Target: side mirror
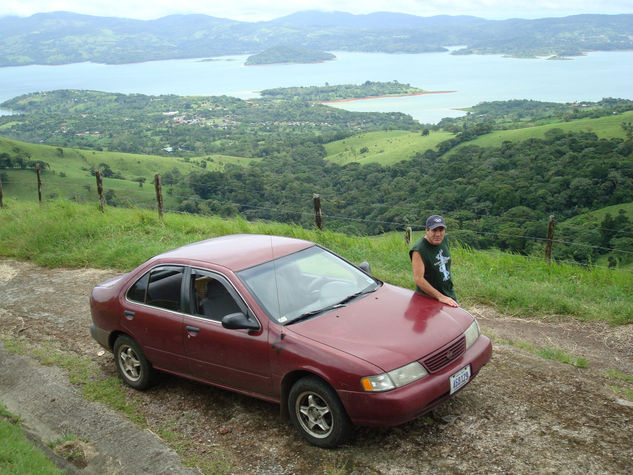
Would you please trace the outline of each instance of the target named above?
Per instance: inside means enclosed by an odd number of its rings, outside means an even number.
[[[363,262],[358,265],[358,266],[362,271],[369,275],[371,275],[371,269],[370,264],[366,261]]]
[[[224,316],[221,321],[223,327],[227,329],[236,329],[255,330],[259,330],[260,327],[257,321],[248,317],[242,312],[238,312]]]

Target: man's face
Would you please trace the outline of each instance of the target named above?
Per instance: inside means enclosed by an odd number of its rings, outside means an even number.
[[[425,236],[428,242],[429,242],[433,245],[440,245],[443,240],[445,236],[446,231],[445,227],[440,226],[433,229],[426,229],[426,233]]]

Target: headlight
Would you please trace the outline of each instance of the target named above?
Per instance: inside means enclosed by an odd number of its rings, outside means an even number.
[[[476,341],[480,334],[480,331],[478,323],[475,319],[464,333],[466,341],[466,351]]]
[[[405,385],[422,378],[429,374],[419,362],[413,362],[412,363],[383,374],[361,378],[361,384],[364,390],[372,392],[385,391],[397,388]]]

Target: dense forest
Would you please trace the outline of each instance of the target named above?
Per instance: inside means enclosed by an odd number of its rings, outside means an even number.
[[[578,15],[561,18],[490,20],[467,16],[446,16],[424,17],[393,13],[374,13],[363,16],[340,13],[303,12],[269,21],[250,23],[199,15],[174,15],[148,21],[106,17],[96,17],[63,12],[37,14],[26,18],[10,16],[0,17],[0,67],[33,64],[62,64],[86,61],[115,64],[179,58],[206,58],[223,55],[252,54],[283,44],[316,50],[403,53],[414,53],[447,51],[445,47],[467,45],[453,54],[504,54],[520,57],[577,55],[587,51],[604,51],[633,49],[633,15]]]
[[[542,123],[568,123],[583,117],[617,117],[633,108],[633,100],[608,99],[595,103],[566,104],[514,101],[484,103],[474,107],[466,117],[445,120],[433,128],[449,131],[454,135],[433,149],[421,150],[393,165],[350,163],[342,166],[328,161],[324,144],[344,137],[356,130],[404,129],[425,135],[430,131],[403,114],[350,113],[299,100],[275,100],[245,101],[224,97],[193,97],[127,95],[79,91],[56,91],[52,93],[26,95],[3,104],[23,114],[4,118],[3,134],[26,141],[117,150],[154,150],[167,144],[179,144],[176,152],[182,156],[210,149],[262,158],[245,167],[227,164],[222,171],[202,169],[184,175],[176,168],[162,176],[168,195],[177,200],[179,211],[227,216],[239,214],[245,217],[313,225],[308,199],[316,192],[322,196],[327,227],[351,233],[374,234],[423,223],[426,216],[440,210],[448,217],[452,238],[477,248],[497,248],[541,256],[548,216],[554,214],[559,221],[609,206],[633,202],[633,124],[623,119],[619,137],[602,138],[589,130],[565,131],[554,126],[542,137],[480,148],[468,142],[496,131]],[[633,244],[633,225],[625,213],[608,214],[598,228],[559,228],[560,238],[575,243],[581,237],[584,244],[555,247],[556,258],[592,262],[613,248],[625,252],[612,259],[626,259]],[[21,156],[18,150],[0,157],[2,169],[34,167],[38,157]],[[123,205],[112,191],[107,198],[110,205]],[[117,170],[108,169],[109,176],[116,177]]]
[[[336,59],[336,56],[330,53],[306,48],[302,48],[284,45],[280,45],[250,56],[246,60],[245,65],[277,64],[300,63],[317,63]]]

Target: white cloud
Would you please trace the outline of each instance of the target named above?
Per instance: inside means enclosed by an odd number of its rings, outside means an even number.
[[[113,16],[146,19],[158,18],[170,14],[199,13],[219,17],[250,21],[267,20],[304,10],[341,11],[360,14],[382,11],[402,12],[422,16],[429,16],[442,14],[453,15],[472,15],[490,19],[517,18],[539,18],[551,16],[562,16],[584,13],[601,13],[606,14],[633,13],[633,2],[629,0],[361,0],[232,0],[224,1],[182,0],[81,0],[0,0],[0,15],[11,15],[28,16],[38,12],[67,11],[100,16]]]

